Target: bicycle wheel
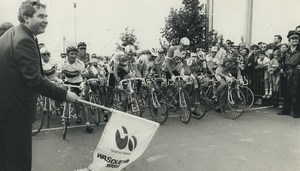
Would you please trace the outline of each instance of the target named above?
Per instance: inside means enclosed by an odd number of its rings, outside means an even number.
[[[245,97],[241,91],[235,88],[232,89],[228,91],[227,89],[221,96],[220,101],[220,108],[223,116],[228,119],[236,119],[240,117],[244,112],[246,108],[246,101]]]
[[[62,117],[63,131],[63,139],[67,138],[66,137],[67,132],[67,128],[70,123],[69,121],[70,115],[71,108],[70,110],[70,108],[71,104],[65,102],[64,105]]]
[[[246,107],[245,111],[247,111],[253,106],[254,102],[255,98],[254,100],[254,95],[252,91],[249,87],[245,86],[240,86],[239,88],[243,93],[245,97],[246,101]]]
[[[132,96],[131,99],[128,99],[128,103],[129,104],[125,105],[125,108],[127,107],[126,106],[130,108],[130,110],[129,110],[131,114],[137,116],[141,117],[142,116],[142,112],[139,104],[137,95],[134,93],[130,96]],[[125,112],[126,110],[126,109],[124,109]]]
[[[147,87],[146,86],[142,86],[139,91],[137,95],[138,102],[140,110],[140,117],[144,116],[143,115],[143,114],[148,106],[147,101],[148,103],[149,95],[149,91]]]
[[[191,91],[190,96],[190,101],[192,102],[191,109],[191,113],[192,117],[199,120],[200,119],[204,117],[206,113],[207,109],[206,108],[206,103],[204,99],[202,98],[204,97],[200,97],[201,94],[199,93],[199,89],[193,89],[195,90]]]
[[[125,107],[124,108],[126,101],[124,101],[124,97],[125,95],[123,91],[121,90],[115,90],[114,94],[113,92],[113,98],[114,96],[113,101],[112,108],[117,110],[124,111]]]
[[[191,105],[190,100],[188,94],[185,90],[183,90],[183,89],[179,91],[176,96],[178,100],[178,107],[179,105],[178,113],[179,117],[182,122],[187,124],[190,121],[191,117]]]
[[[165,123],[168,117],[168,108],[167,99],[161,92],[155,91],[150,95],[149,94],[149,99],[148,101],[150,114],[154,121],[155,121],[161,124]]]
[[[94,106],[88,105],[87,110],[88,108],[88,113],[90,113],[92,118],[94,122],[97,126],[100,124],[100,113],[101,113],[99,108]],[[89,101],[92,103],[98,104],[98,100],[96,98],[95,94],[91,92],[89,95]]]
[[[162,90],[162,92],[164,92],[168,101],[168,110],[174,113],[178,111],[178,109],[179,109],[177,100],[174,100],[174,98],[176,91],[177,91],[175,87],[171,85],[169,85],[161,88]]]
[[[42,102],[38,100],[37,105],[37,109],[36,114],[34,118],[34,123],[32,125],[32,136],[34,136],[40,132],[43,126],[44,120],[44,112]]]

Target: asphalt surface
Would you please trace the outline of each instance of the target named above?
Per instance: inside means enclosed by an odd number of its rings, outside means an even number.
[[[280,116],[275,114],[280,110],[273,108],[266,108],[264,109],[255,109],[247,112],[237,120],[231,120],[223,118],[219,113],[214,112],[210,112],[200,120],[191,119],[190,124],[184,124],[175,116],[170,117],[165,124],[160,126],[150,144],[142,156],[126,167],[126,171],[200,171],[204,170],[213,171],[217,170],[228,171],[242,170],[249,171],[295,171],[300,170],[300,119],[295,119],[289,116]],[[94,128],[94,132],[90,134],[85,132],[84,127],[68,129],[67,140],[62,140],[62,129],[43,131],[33,138],[33,171],[71,171],[87,167],[92,161],[92,157],[93,151],[99,140],[105,124],[99,126]],[[51,125],[60,125],[56,123]]]

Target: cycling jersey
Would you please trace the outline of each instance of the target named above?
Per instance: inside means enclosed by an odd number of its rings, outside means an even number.
[[[57,66],[58,64],[54,61],[50,59],[46,64],[42,59],[42,63],[43,71],[46,77],[47,78],[51,80],[52,78],[56,76]]]
[[[142,72],[142,74],[144,77],[150,73],[151,73],[154,67],[157,63],[155,60],[151,61],[149,60],[149,56],[145,54],[144,54],[140,56],[139,60],[139,64],[143,66],[144,66]]]
[[[183,62],[184,59],[185,61],[187,54],[188,53],[184,50],[182,50],[181,51],[180,46],[174,46],[170,47],[167,53],[167,57],[166,55],[165,60],[163,64],[163,71],[169,72],[168,71],[166,64],[166,59],[170,60],[169,61],[169,64],[171,71],[177,70],[178,69],[178,65]]]
[[[135,59],[132,55],[132,57],[126,56],[124,52],[116,52],[112,57],[107,65],[107,68],[109,73],[113,73],[114,69],[114,64],[117,63],[119,64],[119,66],[117,70],[118,71],[120,71],[122,69],[126,71],[127,72],[131,71],[130,70],[130,66],[135,63]]]
[[[193,73],[198,73],[204,71],[202,70],[206,68],[206,63],[205,61],[200,59],[197,57],[192,57],[188,59],[187,60],[187,64],[190,68]]]
[[[63,63],[61,69],[62,67],[62,72],[65,76],[66,77],[66,81],[70,83],[78,83],[83,81],[82,74],[85,70],[85,66],[83,62],[77,59],[76,60],[73,64],[70,64],[68,61],[68,59],[65,59]]]

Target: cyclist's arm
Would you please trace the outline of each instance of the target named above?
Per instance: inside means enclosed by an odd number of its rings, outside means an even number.
[[[138,64],[131,64],[134,66],[132,66],[135,71],[136,76],[142,78],[142,75],[140,71],[138,70],[137,65]]]
[[[171,76],[173,76],[174,75],[172,71],[170,65],[170,61],[172,61],[168,58],[166,58],[165,61],[166,67]]]
[[[117,81],[118,85],[119,84],[120,80],[118,76],[118,72],[117,74],[118,71],[117,70],[119,66],[119,63],[118,62],[114,62],[113,73],[114,76],[116,81]]]

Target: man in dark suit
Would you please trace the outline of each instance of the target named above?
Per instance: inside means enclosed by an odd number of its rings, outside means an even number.
[[[75,102],[78,98],[78,96],[54,85],[44,78],[42,69],[41,62],[36,35],[44,33],[48,23],[47,19],[46,6],[40,3],[27,0],[23,2],[19,9],[19,14],[18,18],[21,24],[6,31],[0,38],[0,81],[1,85],[0,92],[0,171],[31,171],[32,145],[31,128],[36,111],[37,99],[38,93],[56,100],[61,101],[66,100],[70,102]]]
[[[287,37],[291,46],[290,47],[288,51],[290,55],[286,57],[285,61],[284,62],[284,68],[286,76],[284,82],[286,85],[285,91],[283,93],[285,94],[284,105],[282,111],[277,114],[282,115],[291,115],[295,118],[299,118],[300,116],[300,90],[299,86],[300,80],[299,81],[300,75],[300,47],[299,43],[300,37],[300,33],[297,32],[293,30],[288,32],[288,36]]]

